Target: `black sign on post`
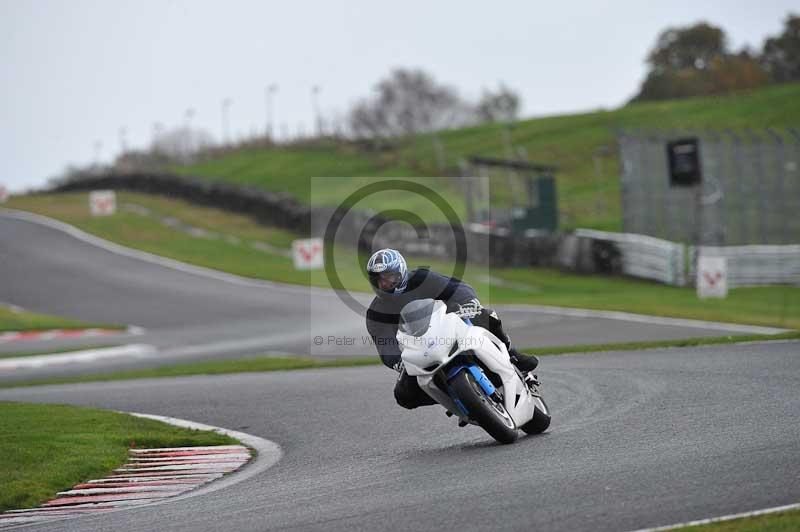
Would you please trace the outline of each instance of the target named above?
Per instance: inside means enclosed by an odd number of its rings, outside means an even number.
[[[667,143],[667,152],[670,176],[670,186],[693,186],[698,184],[702,181],[702,177],[700,161],[699,142],[698,138],[684,138]]]

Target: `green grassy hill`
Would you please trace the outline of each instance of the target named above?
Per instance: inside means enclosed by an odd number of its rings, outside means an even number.
[[[618,158],[614,130],[620,128],[659,128],[732,129],[800,126],[800,83],[769,87],[761,90],[724,97],[633,104],[613,111],[600,111],[527,120],[516,123],[511,130],[511,140],[515,149],[523,148],[531,161],[558,165],[560,169],[557,178],[560,209],[564,226],[619,230],[621,226]],[[370,153],[351,144],[345,145],[327,141],[312,145],[242,150],[208,161],[175,169],[181,173],[289,192],[301,200],[317,204],[331,204],[343,198],[345,193],[366,180],[343,180],[336,185],[311,183],[309,178],[323,176],[372,177],[456,175],[459,161],[468,155],[506,156],[502,126],[484,125],[476,127],[440,132],[440,139],[444,149],[445,165],[442,170],[437,165],[432,137],[424,136],[398,149]],[[463,215],[463,200],[453,180],[437,184],[437,189],[451,199],[457,211]],[[602,174],[598,180],[593,155],[603,147],[611,151],[602,164]],[[395,197],[374,198],[368,206],[378,209],[398,205]]]

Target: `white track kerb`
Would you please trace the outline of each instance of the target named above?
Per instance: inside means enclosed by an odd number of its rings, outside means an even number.
[[[43,367],[58,364],[86,363],[104,359],[125,357],[130,358],[147,358],[157,353],[157,349],[151,345],[143,344],[128,344],[122,346],[81,350],[60,354],[46,354],[34,356],[20,357],[0,359],[0,371]]]
[[[630,322],[717,330],[728,333],[757,334],[769,335],[790,332],[790,329],[708,321],[692,319],[674,318],[637,314],[618,311],[607,311],[587,309],[557,307],[540,305],[507,305],[499,304],[495,308],[505,310],[529,312],[534,311],[538,313],[581,318],[598,318]]]
[[[256,456],[240,470],[195,490],[190,491],[182,495],[159,501],[152,504],[163,504],[216,491],[230,486],[245,480],[268,469],[277,463],[283,454],[279,445],[269,440],[254,435],[176,418],[132,412],[123,412],[139,417],[159,421],[183,428],[216,432],[236,439],[257,452]]]

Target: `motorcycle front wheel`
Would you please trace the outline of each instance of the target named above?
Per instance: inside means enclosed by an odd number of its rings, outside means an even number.
[[[499,442],[505,444],[513,443],[518,438],[518,432],[515,423],[506,410],[503,404],[487,394],[477,382],[470,371],[462,368],[449,382],[450,386],[457,398],[468,411],[468,417],[477,423],[490,435]]]

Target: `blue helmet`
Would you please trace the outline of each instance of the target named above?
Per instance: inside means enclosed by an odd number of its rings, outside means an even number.
[[[378,296],[396,293],[401,293],[405,290],[408,280],[408,271],[405,259],[398,251],[389,248],[376,251],[370,258],[367,264],[367,270],[370,283]]]

